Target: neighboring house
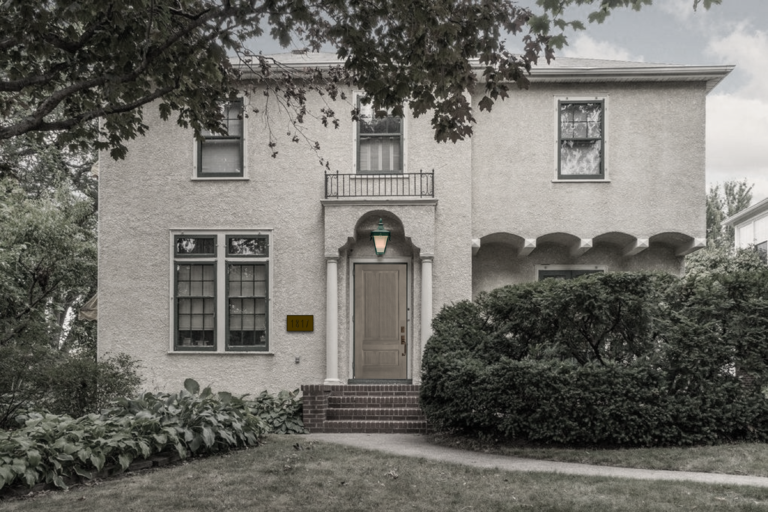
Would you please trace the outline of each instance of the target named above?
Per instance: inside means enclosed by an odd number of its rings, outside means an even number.
[[[511,89],[509,99],[497,102],[490,113],[477,110],[474,137],[459,143],[436,144],[427,116],[350,121],[344,114],[358,100],[355,91],[347,91],[351,101],[333,106],[343,120],[338,130],[307,121],[304,133],[320,142],[320,155],[329,161],[334,172],[325,174],[317,164],[318,156],[308,145],[279,140],[279,155],[272,159],[267,134],[287,132],[285,114],[274,112],[268,126],[260,115],[241,116],[239,103],[225,105],[228,136],[209,136],[197,143],[191,131],[161,120],[155,108],[145,109],[149,135],[130,142],[127,159],[117,162],[102,154],[100,172],[99,289],[99,354],[124,352],[142,361],[146,385],[176,391],[186,377],[237,393],[296,388],[300,385],[371,382],[419,383],[421,359],[432,319],[443,305],[467,299],[495,287],[550,277],[567,278],[594,271],[662,270],[681,273],[684,255],[705,246],[705,97],[733,68],[729,66],[684,66],[562,58],[532,71],[530,91]],[[283,55],[284,64],[298,68],[337,64],[333,55]],[[371,237],[380,221],[391,236],[385,254],[377,257]],[[480,92],[471,94],[475,107],[481,96]],[[259,94],[242,101],[264,101]]]
[[[723,224],[734,228],[735,242],[735,248],[747,248],[753,246],[761,255],[765,262],[768,255],[768,199],[765,199],[726,219]]]

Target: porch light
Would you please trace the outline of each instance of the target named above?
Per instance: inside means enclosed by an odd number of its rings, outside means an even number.
[[[379,220],[378,228],[372,231],[369,239],[374,241],[374,246],[375,252],[377,256],[383,256],[386,250],[388,242],[390,238],[390,231],[384,229],[383,222],[381,218]]]

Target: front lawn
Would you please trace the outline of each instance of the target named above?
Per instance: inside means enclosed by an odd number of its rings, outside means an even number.
[[[435,434],[429,437],[436,444],[469,450],[526,458],[631,468],[662,470],[687,471],[768,477],[768,443],[738,443],[709,446],[651,448],[562,448],[510,442],[482,442],[476,439],[444,434]]]
[[[676,482],[642,481],[537,473],[510,472],[486,470],[385,454],[332,444],[310,443],[300,436],[269,436],[263,446],[202,459],[194,459],[178,466],[126,475],[121,478],[73,488],[67,492],[51,492],[28,499],[3,501],[1,509],[9,511],[31,511],[42,512],[110,510],[131,511],[242,511],[246,510],[377,511],[401,510],[428,511],[479,510],[590,511],[745,510],[764,510],[768,505],[768,489]]]

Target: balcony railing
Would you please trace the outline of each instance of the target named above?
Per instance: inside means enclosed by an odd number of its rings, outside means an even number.
[[[360,197],[434,197],[434,172],[428,172],[393,174],[341,174],[337,173],[333,174],[325,173],[325,198]]]

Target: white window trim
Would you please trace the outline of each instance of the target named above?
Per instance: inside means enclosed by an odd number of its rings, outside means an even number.
[[[735,242],[735,246],[738,248],[746,248],[750,246],[759,244],[767,240],[757,240],[755,237],[755,228],[757,222],[768,217],[768,212],[755,217],[746,222],[734,226]],[[751,224],[752,240],[748,241],[742,241],[740,232],[743,227],[747,226]]]
[[[211,176],[201,177],[197,175],[198,171],[198,157],[199,145],[197,140],[192,136],[192,150],[191,181],[249,181],[248,170],[248,119],[245,115],[245,111],[248,106],[249,97],[245,96],[237,98],[242,100],[244,112],[242,126],[242,156],[243,176],[231,177],[221,177]]]
[[[168,354],[178,355],[191,354],[243,355],[268,356],[274,355],[275,332],[273,318],[274,302],[273,298],[274,268],[274,252],[275,248],[273,232],[273,228],[247,229],[195,229],[191,228],[183,229],[171,228],[169,232],[170,263],[169,284],[169,325],[170,323]],[[216,236],[216,257],[204,257],[198,258],[186,256],[183,260],[191,263],[216,260],[216,308],[215,327],[216,351],[175,350],[176,320],[174,304],[175,296],[175,264],[177,260],[175,253],[174,240],[175,235],[199,235]],[[267,262],[268,274],[267,301],[268,351],[248,350],[226,350],[226,265],[228,261],[243,263],[260,263]],[[263,235],[268,236],[268,257],[239,257],[226,259],[226,239],[227,235]]]
[[[408,120],[407,109],[404,108],[404,114],[402,118],[402,138],[401,142],[402,146],[402,173],[404,174],[408,172],[407,168],[408,160],[408,145],[406,142],[408,139]],[[353,127],[352,134],[352,173],[357,174],[358,152],[358,131],[359,121],[352,122]],[[353,106],[357,107],[358,100],[367,95],[362,91],[354,91],[352,96]]]
[[[539,272],[543,270],[562,271],[570,271],[574,270],[578,271],[585,270],[597,270],[606,273],[607,269],[605,265],[588,265],[583,264],[579,265],[543,264],[534,265],[534,281],[539,281]]]
[[[609,174],[609,156],[610,152],[609,135],[610,131],[609,122],[609,95],[604,93],[585,96],[557,95],[553,96],[554,125],[554,157],[553,164],[554,172],[552,183],[610,183]],[[560,149],[559,128],[560,119],[559,104],[560,101],[589,101],[592,100],[603,101],[603,179],[565,179],[559,177],[559,153]]]

